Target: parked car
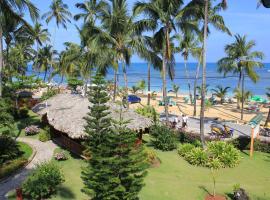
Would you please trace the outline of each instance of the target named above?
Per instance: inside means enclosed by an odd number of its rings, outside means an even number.
[[[131,103],[140,103],[141,102],[141,98],[135,95],[128,95],[128,102]]]

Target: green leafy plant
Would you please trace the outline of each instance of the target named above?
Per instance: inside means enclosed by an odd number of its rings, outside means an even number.
[[[43,93],[41,97],[41,100],[44,101],[54,96],[60,92],[56,89],[48,89],[48,91]]]
[[[136,86],[137,86],[138,89],[142,91],[143,94],[143,90],[144,91],[146,87],[146,84],[145,80],[142,80],[138,82]]]
[[[163,125],[158,125],[158,124],[151,127],[150,132],[153,137],[153,138],[151,141],[151,142],[155,148],[164,151],[170,151],[174,149],[176,149],[176,137],[172,131],[167,127]]]
[[[201,147],[195,147],[194,145],[190,144],[184,144],[180,146],[178,152],[180,156],[181,156],[192,165],[200,166],[209,168],[211,171],[214,188],[213,186],[213,194],[215,197],[216,191],[216,177],[217,171],[221,168],[230,168],[234,167],[238,164],[239,164],[241,158],[240,155],[240,151],[236,149],[233,145],[222,141],[212,141],[214,142],[209,142],[207,143],[207,147],[208,148],[204,149]]]
[[[177,99],[178,97],[178,93],[180,88],[181,87],[175,84],[173,84],[172,87],[172,89],[176,96]]]
[[[0,134],[0,164],[2,164],[7,161],[14,159],[20,156],[23,152],[20,151],[18,144],[14,139],[9,136],[2,135],[2,137]]]
[[[146,157],[146,161],[151,167],[154,163],[155,165],[155,163],[158,159],[156,152],[154,150],[147,148],[145,150]]]
[[[155,121],[157,120],[157,116],[158,114],[153,106],[142,106],[144,107],[139,107],[134,111],[137,113],[146,117],[153,119]]]
[[[54,164],[51,162],[46,162],[37,166],[35,170],[32,173],[23,183],[22,187],[23,191],[23,195],[31,199],[35,200],[46,199],[56,192],[59,185],[64,182],[64,177],[58,166]]]

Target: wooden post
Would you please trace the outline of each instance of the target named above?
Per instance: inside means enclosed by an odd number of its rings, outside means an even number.
[[[253,155],[254,147],[254,127],[252,127],[251,136],[250,150],[250,157],[254,156]]]

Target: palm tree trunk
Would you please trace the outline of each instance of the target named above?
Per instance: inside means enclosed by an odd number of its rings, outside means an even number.
[[[151,82],[150,84],[151,70],[151,65],[149,61],[148,64],[148,94],[147,105],[150,106],[150,102],[151,96],[150,91],[151,93],[151,84],[150,86]]]
[[[162,72],[163,88],[163,98],[165,111],[166,123],[168,123],[169,119],[168,112],[168,108],[167,95],[166,80],[166,65],[165,61],[166,55],[165,48],[163,54],[162,68]]]
[[[243,120],[244,110],[244,78],[245,76],[243,68],[242,71],[242,97],[241,102],[242,100],[241,104],[242,102],[241,111],[241,120]]]
[[[0,99],[2,96],[2,78],[3,62],[3,39],[2,41],[3,37],[3,33],[2,28],[0,23]]]
[[[270,121],[270,107],[268,113],[267,118],[264,125],[266,127],[268,127],[268,125]]]
[[[115,102],[116,98],[117,83],[117,69],[115,69],[114,72],[114,83],[113,96],[113,102]]]
[[[197,114],[197,106],[196,102],[197,98],[196,99],[197,91],[197,83],[199,75],[201,62],[202,53],[201,53],[198,63],[197,67],[196,72],[194,83],[194,95],[193,93],[194,97],[194,105],[193,116],[196,116]]]
[[[239,76],[237,88],[240,92],[241,81],[242,77],[242,71],[240,71]],[[240,99],[237,99],[237,109],[240,109]]]
[[[204,30],[203,49],[203,57],[202,76],[202,84],[201,99],[201,103],[200,122],[200,132],[201,142],[203,146],[203,148],[206,148],[204,132],[204,121],[205,115],[204,117],[205,107],[205,96],[206,78],[206,56],[207,40],[207,36],[208,18],[208,8],[209,0],[205,0],[205,9]]]
[[[126,66],[125,62],[122,62],[123,75],[124,75],[125,88],[126,102],[127,109],[129,109],[128,94],[128,86],[127,73]]]
[[[43,81],[45,82],[46,81],[47,73],[47,69],[46,67],[44,76]]]
[[[188,84],[189,94],[190,100],[191,105],[192,103],[192,99],[191,86],[189,78],[189,73],[187,67],[187,58],[185,58],[184,61],[185,71]]]

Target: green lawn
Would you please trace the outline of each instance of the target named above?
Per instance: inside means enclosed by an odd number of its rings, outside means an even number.
[[[23,158],[28,159],[29,159],[33,152],[33,149],[27,144],[22,142],[18,142],[19,146],[21,151],[24,152],[22,156]]]
[[[24,119],[16,120],[16,125],[17,129],[15,134],[18,136],[22,137],[26,137],[38,139],[38,134],[30,136],[26,136],[25,133],[24,128],[31,125],[36,125],[42,129],[41,118],[40,116],[33,112],[34,111],[29,110],[28,115],[29,113],[29,117],[28,117]]]
[[[177,200],[181,199],[186,200],[202,200],[207,191],[211,192],[212,188],[212,184],[210,171],[205,168],[192,166],[182,159],[177,153],[177,151],[166,152],[156,151],[162,163],[158,168],[150,168],[147,176],[145,180],[146,184],[140,195],[140,200],[149,200],[153,199],[158,200]],[[253,159],[250,159],[248,155],[244,153],[241,154],[243,158],[239,166],[232,169],[223,169],[219,171],[217,179],[217,193],[229,195],[232,193],[233,185],[238,184],[249,192],[253,200],[270,200],[270,195],[269,191],[270,185],[270,154],[255,152]],[[61,200],[78,199],[83,200],[88,198],[81,191],[83,184],[80,177],[81,173],[81,167],[86,164],[82,159],[71,157],[66,161],[55,161],[61,168],[65,176],[65,182],[60,188],[59,192],[50,199],[55,200]]]

